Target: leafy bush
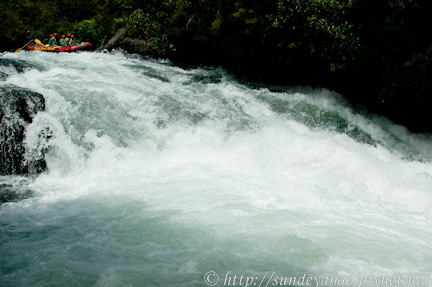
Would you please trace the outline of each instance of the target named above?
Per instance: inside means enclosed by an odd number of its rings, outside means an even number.
[[[128,31],[130,36],[139,39],[146,40],[148,44],[149,48],[159,55],[165,55],[167,51],[170,47],[166,33],[164,33],[164,30],[160,20],[165,16],[163,12],[160,12],[155,15],[153,15],[146,13],[141,9],[137,9],[128,17],[127,22]]]
[[[129,37],[141,39],[147,43],[153,55],[168,57],[183,62],[192,62],[200,64],[221,65],[253,76],[257,79],[274,80],[291,84],[317,84],[327,86],[381,111],[386,111],[396,117],[409,104],[414,115],[421,114],[416,111],[428,107],[428,99],[432,94],[431,73],[432,59],[432,22],[428,1],[424,0],[199,0],[192,1],[188,0],[54,0],[50,2],[43,0],[2,0],[0,4],[0,44],[3,51],[22,46],[26,28],[31,30],[42,41],[52,32],[72,31],[81,41],[90,41],[96,46],[101,46],[121,28],[128,26]],[[353,91],[352,86],[362,87]]]

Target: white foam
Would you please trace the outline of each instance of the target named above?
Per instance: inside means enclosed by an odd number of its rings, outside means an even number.
[[[51,235],[64,241],[65,248],[87,242],[89,250],[108,254],[91,260],[101,268],[89,269],[89,277],[99,276],[98,285],[110,282],[128,282],[127,272],[168,284],[198,280],[209,270],[237,270],[259,273],[271,268],[286,276],[306,270],[322,275],[335,273],[359,277],[374,273],[406,276],[429,272],[432,257],[431,208],[432,167],[429,156],[432,145],[426,136],[416,136],[373,117],[366,118],[356,113],[329,91],[310,93],[277,93],[264,89],[257,90],[237,83],[221,70],[207,72],[221,73],[220,82],[193,81],[193,76],[202,73],[200,69],[188,71],[162,63],[140,59],[129,59],[120,54],[92,53],[57,55],[39,54],[24,55],[27,60],[46,65],[49,70],[42,72],[29,71],[10,80],[16,84],[31,87],[44,94],[48,110],[38,115],[27,131],[29,147],[37,146],[37,132],[48,125],[55,134],[46,144],[50,149],[47,155],[48,170],[29,185],[38,195],[19,206],[29,214],[22,217],[25,222],[35,215],[45,227],[48,221],[60,228]],[[283,106],[282,112],[268,103],[277,99],[279,105],[302,106],[335,114],[371,137],[376,144],[365,143],[335,129],[308,124],[292,116],[294,112]],[[418,160],[411,159],[392,139],[398,136],[410,150],[416,150]],[[76,252],[62,253],[60,257],[71,265],[74,256],[83,260],[78,247]],[[14,220],[14,203],[0,211]],[[67,224],[75,226],[80,232],[71,231]],[[294,110],[300,115],[311,111]],[[142,73],[143,69],[152,69],[150,74]],[[88,239],[85,234],[100,234]],[[161,273],[154,274],[154,265]],[[30,249],[31,256],[38,256]]]

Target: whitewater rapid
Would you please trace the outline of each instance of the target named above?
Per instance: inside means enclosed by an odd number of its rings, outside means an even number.
[[[27,61],[40,69],[28,69],[23,73],[13,72],[1,85],[13,85],[29,89],[45,95],[46,111],[37,115],[26,131],[27,157],[38,157],[47,146],[47,171],[35,177],[0,176],[0,190],[14,193],[17,199],[0,205],[0,281],[7,286],[210,286],[278,286],[283,286],[283,277],[338,277],[340,281],[320,281],[322,286],[389,286],[371,279],[381,277],[395,278],[394,285],[432,286],[432,144],[430,136],[413,134],[385,119],[354,110],[338,95],[328,90],[303,87],[262,87],[241,82],[221,69],[176,67],[168,61],[157,61],[115,53],[60,53],[24,52],[2,54],[2,58]],[[37,134],[48,129],[53,137],[43,142]]]

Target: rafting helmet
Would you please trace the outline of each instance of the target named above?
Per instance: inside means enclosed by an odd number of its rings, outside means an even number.
[[[74,38],[74,35],[71,35],[72,38]]]
[[[65,38],[65,35],[62,35],[61,38]]]
[[[54,33],[55,38],[57,35],[57,33]]]
[[[69,37],[72,35],[69,33],[66,35]]]
[[[53,37],[53,34],[51,34],[50,37]]]

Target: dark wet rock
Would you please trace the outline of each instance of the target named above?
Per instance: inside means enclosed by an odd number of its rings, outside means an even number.
[[[151,52],[147,42],[144,40],[133,38],[127,38],[127,28],[124,28],[105,45],[102,49],[111,50],[120,48],[130,54],[149,55]]]
[[[43,70],[43,68],[29,63],[23,60],[8,59],[0,58],[0,66],[8,67],[12,66],[13,67],[20,73],[24,72],[27,69],[34,69]]]
[[[143,40],[137,39],[126,38],[120,43],[120,47],[129,53],[134,54],[145,55],[149,55],[151,52],[147,42]]]
[[[28,124],[30,124],[37,113],[45,110],[45,102],[44,97],[40,94],[35,92],[12,86],[0,87],[0,175],[21,174],[36,174],[42,172],[46,167],[45,159],[29,160],[25,160],[25,145],[24,147],[25,130]]]

